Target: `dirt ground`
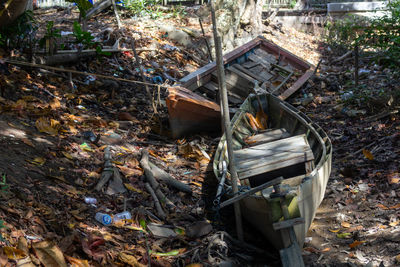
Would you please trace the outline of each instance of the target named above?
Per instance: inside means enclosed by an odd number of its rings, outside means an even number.
[[[0,110],[0,170],[2,174],[0,197],[0,216],[3,221],[1,232],[3,250],[0,256],[0,265],[13,266],[66,266],[65,261],[74,266],[216,266],[220,263],[251,266],[279,266],[278,254],[255,232],[246,228],[246,241],[258,247],[247,246],[236,242],[231,209],[220,213],[220,219],[206,207],[215,194],[215,186],[209,164],[219,137],[200,134],[174,141],[169,135],[164,86],[151,88],[156,100],[158,88],[161,101],[155,101],[159,114],[154,114],[144,88],[140,85],[73,75],[74,86],[70,86],[67,73],[2,64]],[[366,104],[362,100],[346,101],[344,94],[354,89],[351,81],[352,57],[332,63],[345,52],[329,47],[319,35],[283,28],[264,36],[315,65],[322,60],[317,74],[289,100],[324,129],[332,140],[334,150],[332,171],[324,200],[318,210],[303,249],[303,257],[307,266],[400,266],[399,190],[399,118],[396,113],[377,118],[373,116],[396,106],[395,92],[400,90],[394,72],[362,60],[361,65],[366,71],[360,82],[364,87],[375,91],[384,88],[390,93],[371,99]],[[185,18],[167,18],[147,19],[123,17],[123,29],[118,30],[111,12],[98,15],[89,22],[89,28],[102,44],[113,45],[120,37],[120,47],[129,48],[134,37],[149,81],[157,77],[170,84],[206,63],[208,59],[194,9],[187,9]],[[162,190],[176,207],[169,211],[164,224],[170,236],[156,237],[145,226],[159,227],[160,221],[151,196],[146,190],[143,170],[140,162],[142,149],[149,152],[151,161],[191,187],[192,195],[163,186]],[[128,51],[108,57],[94,58],[63,67],[72,69],[140,81],[141,77],[132,52]],[[114,165],[121,174],[124,186],[122,194],[108,194],[106,185],[101,191],[93,190],[102,175],[104,164],[104,148],[111,147]],[[48,20],[55,20],[55,27],[69,32],[78,13],[62,9],[37,10],[36,17],[42,29]],[[125,210],[131,211],[132,219],[123,224],[104,226],[95,221],[96,212],[116,214]],[[97,205],[91,205],[84,202],[85,197],[96,197]],[[207,36],[211,36],[211,27],[206,19],[205,26]],[[175,29],[184,29],[177,36]],[[386,98],[393,95],[393,104]]]

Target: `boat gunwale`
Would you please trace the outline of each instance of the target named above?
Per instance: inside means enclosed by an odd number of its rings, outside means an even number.
[[[273,95],[269,93],[264,94],[273,98],[280,103],[278,105],[297,119],[315,135],[319,143],[322,145],[323,152],[319,159],[318,163],[311,173],[304,177],[316,177],[317,173],[323,166],[327,162],[329,157],[331,157],[331,153],[332,147],[331,142],[324,130],[315,123],[302,112],[298,110],[294,107],[288,103]],[[225,146],[226,140],[225,135],[223,135],[220,141],[214,157],[213,166],[214,174],[220,182],[219,167],[218,169],[220,155],[222,155]],[[246,111],[240,108],[231,122],[231,129],[235,126],[240,118],[241,114]],[[319,132],[314,128],[313,124],[319,127],[319,128],[326,136],[328,140],[324,141]],[[263,196],[254,194],[247,197],[256,198],[264,198]],[[244,105],[250,98],[256,96],[252,93],[245,101],[242,105]],[[327,147],[327,143],[329,143],[328,149]],[[303,183],[301,183],[297,186],[299,186]],[[226,183],[225,186],[229,186]]]

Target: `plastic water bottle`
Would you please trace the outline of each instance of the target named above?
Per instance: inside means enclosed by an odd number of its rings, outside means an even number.
[[[95,198],[89,197],[85,197],[84,200],[85,203],[88,204],[95,204],[97,203],[97,199]]]
[[[97,214],[96,212],[95,218],[96,220],[104,225],[110,225],[112,223],[112,219],[110,215],[103,213],[98,212]]]
[[[128,220],[132,218],[131,213],[128,211],[124,211],[124,212],[116,214],[113,219],[114,219],[114,223],[115,222],[122,220]]]

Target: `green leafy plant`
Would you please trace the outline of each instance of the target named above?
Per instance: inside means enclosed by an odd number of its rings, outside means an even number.
[[[49,21],[47,24],[46,28],[46,32],[44,36],[39,41],[40,48],[41,47],[45,47],[46,45],[46,50],[49,51],[54,52],[52,51],[56,50],[56,39],[61,37],[60,30],[54,28],[54,23],[53,21]]]
[[[82,45],[82,49],[95,49],[98,55],[110,56],[111,54],[112,53],[103,51],[101,46],[99,42],[95,42],[93,37],[90,32],[84,31],[82,29],[79,23],[75,21],[73,25],[73,34],[75,38],[76,38],[75,43],[80,44]]]
[[[140,16],[144,16],[148,15],[152,16],[152,12],[155,11],[154,9],[156,5],[160,3],[160,0],[122,0],[122,5],[135,15]],[[157,10],[156,12],[156,16],[162,14],[157,14]]]
[[[388,12],[383,16],[372,19],[369,26],[364,31],[357,39],[356,42],[357,42],[365,47],[375,49],[378,53],[375,60],[380,62],[393,68],[399,68],[400,59],[400,19],[400,0],[396,0],[388,3]]]
[[[93,48],[95,47],[97,43],[93,41],[94,39],[90,32],[84,31],[82,29],[80,25],[76,20],[73,25],[73,34],[76,39],[75,42],[79,44],[82,44],[84,49],[88,49]]]

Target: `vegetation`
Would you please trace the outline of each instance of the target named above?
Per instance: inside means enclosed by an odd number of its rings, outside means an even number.
[[[15,48],[20,47],[31,48],[35,42],[34,37],[38,28],[37,24],[33,16],[33,11],[26,11],[16,20],[12,24],[5,27],[0,28],[0,46],[4,47]]]
[[[353,49],[357,45],[363,48],[374,52],[375,56],[374,58],[376,62],[383,63],[389,67],[395,68],[399,68],[400,44],[400,28],[398,27],[400,23],[400,0],[396,0],[388,4],[388,12],[384,16],[367,19],[354,16],[350,16],[332,23],[327,23],[327,32],[326,39],[329,44],[335,48]]]
[[[153,19],[162,18],[168,18],[172,17],[179,18],[187,14],[182,6],[175,6],[171,9],[167,11],[160,10],[158,6],[161,1],[159,0],[123,0],[121,5],[129,11],[132,15],[139,16],[148,16]]]

